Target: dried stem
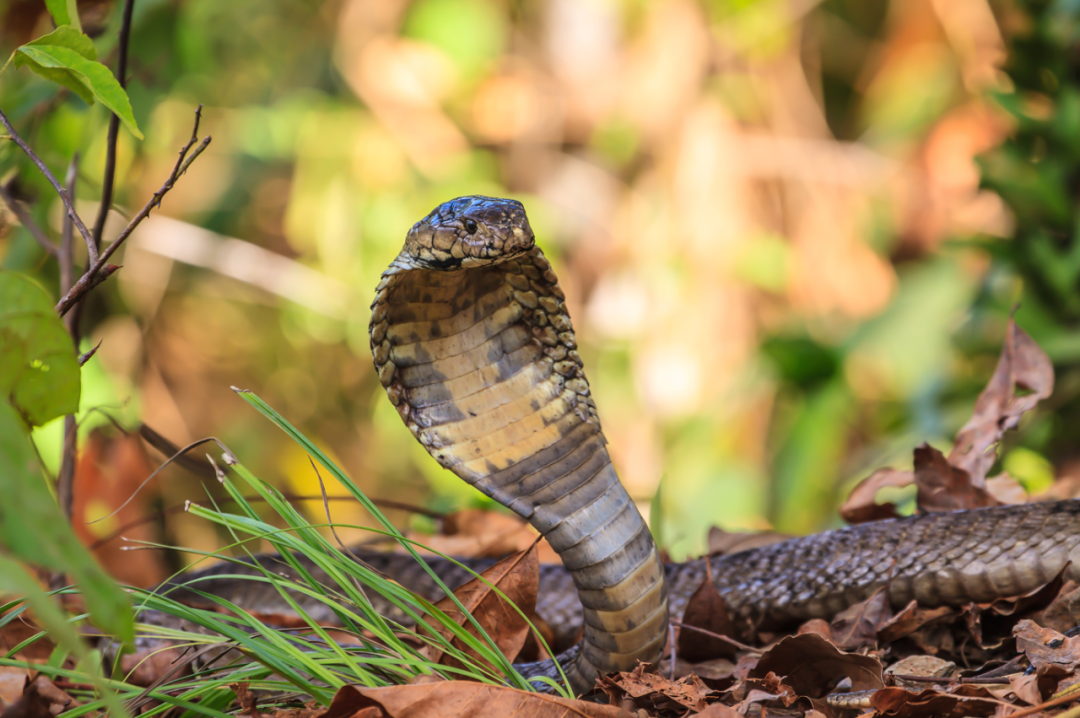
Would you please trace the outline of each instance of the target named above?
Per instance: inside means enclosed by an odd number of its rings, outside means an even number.
[[[197,157],[204,151],[211,141],[211,137],[207,136],[196,146],[201,115],[202,105],[200,104],[195,113],[195,119],[191,137],[187,144],[180,150],[178,159],[171,174],[162,186],[132,219],[121,233],[101,253],[86,272],[56,306],[56,310],[62,317],[95,285],[95,279],[106,265],[107,261],[134,230],[150,213],[152,209],[159,206],[163,197],[172,189],[175,183]]]
[[[17,133],[5,114],[0,110],[0,122],[5,126],[11,138],[27,155],[52,185],[61,198],[67,210],[68,215],[87,243],[91,264],[95,264],[98,258],[97,248],[89,231],[75,210],[74,206],[64,187],[59,182],[44,163]]]
[[[66,293],[74,283],[74,267],[73,224],[69,216],[65,216],[61,237],[60,249],[58,259],[60,270],[60,295]],[[75,153],[68,168],[67,174],[65,179],[67,191],[70,197],[74,200],[79,158],[79,154]]]
[[[95,248],[100,246],[103,232],[108,213],[111,207],[114,188],[117,146],[120,123],[119,117],[114,113],[110,118],[107,139],[105,167],[102,180],[102,196],[92,235]],[[129,40],[134,0],[126,0],[118,37],[118,59],[116,77],[121,87],[126,89],[126,78]]]
[[[73,507],[73,490],[75,467],[77,452],[77,435],[78,427],[75,415],[66,415],[64,422],[64,440],[60,467],[57,477],[57,491],[58,503],[70,523]],[[74,282],[73,222],[70,215],[65,217],[62,228],[60,250],[58,256],[60,275],[60,294],[65,293]],[[69,165],[65,179],[66,191],[74,203],[78,169],[79,155],[75,152]],[[75,311],[66,317],[66,325],[77,352],[79,344],[79,312]]]
[[[53,257],[59,257],[58,248],[49,239],[33,219],[29,212],[23,208],[2,183],[0,183],[0,198],[11,210],[20,222],[43,249]]]

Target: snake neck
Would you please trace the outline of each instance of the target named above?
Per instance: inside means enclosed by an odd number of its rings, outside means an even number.
[[[599,674],[634,668],[639,661],[657,663],[665,643],[668,612],[664,570],[650,532],[613,469],[557,277],[539,247],[516,259],[470,269],[439,271],[419,268],[399,259],[384,273],[372,305],[371,346],[380,380],[409,430],[441,465],[528,520],[546,537],[570,571],[584,609],[585,625],[580,649],[564,667],[575,691],[590,690]]]

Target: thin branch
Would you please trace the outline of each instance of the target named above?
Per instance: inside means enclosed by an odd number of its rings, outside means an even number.
[[[75,470],[78,450],[78,427],[75,415],[66,415],[64,422],[64,441],[62,451],[60,468],[57,476],[57,492],[58,502],[69,523],[72,517]],[[60,272],[60,294],[66,293],[74,280],[73,223],[70,214],[64,218],[58,260]],[[65,178],[67,195],[74,201],[78,169],[79,155],[74,153]],[[66,319],[66,325],[76,351],[79,345],[79,312],[73,312]]]
[[[86,241],[91,263],[95,264],[98,259],[97,249],[93,242],[93,238],[83,222],[76,212],[73,204],[65,189],[59,182],[44,163],[17,133],[5,114],[0,110],[0,121],[6,127],[11,137],[28,156],[52,185],[61,198],[71,219]]]
[[[763,653],[765,649],[753,647],[726,636],[678,621],[670,621],[670,624],[681,628],[682,629],[702,634],[728,643],[737,649],[757,654]]]
[[[95,278],[112,255],[154,208],[159,207],[162,199],[173,187],[175,183],[197,157],[204,151],[211,141],[211,136],[206,136],[196,148],[198,128],[201,118],[201,103],[195,113],[195,120],[191,137],[188,143],[180,150],[178,159],[172,173],[162,186],[135,216],[111,244],[103,250],[98,258],[86,272],[56,306],[57,313],[63,316],[93,287]]]
[[[84,365],[88,360],[94,356],[104,340],[99,340],[98,344],[86,352],[79,356],[78,361],[80,367]]]
[[[117,146],[120,123],[119,117],[114,113],[110,118],[107,137],[106,158],[102,182],[102,194],[97,216],[94,224],[92,236],[95,247],[100,247],[103,231],[113,197]],[[118,37],[118,60],[116,77],[121,87],[126,90],[126,77],[129,39],[134,0],[126,0],[123,12],[122,21]]]
[[[58,257],[58,248],[47,237],[31,216],[8,191],[4,185],[0,182],[0,198],[11,210],[20,222],[43,249],[53,257]]]
[[[73,501],[73,488],[76,458],[76,448],[78,427],[74,415],[67,415],[64,419],[64,439],[61,464],[57,477],[57,500],[69,523],[72,517]]]
[[[74,282],[73,224],[69,216],[65,216],[61,237],[60,251],[58,258],[60,269],[60,295],[64,294],[70,289]],[[74,200],[78,168],[79,156],[76,152],[72,158],[65,180],[67,192]],[[75,340],[76,347],[79,341]]]

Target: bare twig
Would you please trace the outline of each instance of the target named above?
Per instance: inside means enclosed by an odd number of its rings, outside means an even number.
[[[64,440],[59,471],[57,477],[57,491],[58,503],[70,523],[73,505],[74,474],[78,450],[78,427],[75,415],[66,415],[64,423]],[[62,230],[58,260],[60,272],[60,293],[66,292],[74,280],[73,223],[70,215],[65,217]],[[74,201],[79,159],[78,153],[74,153],[65,178],[67,195]],[[75,312],[66,317],[66,325],[77,352],[79,343],[79,312]]]
[[[70,216],[65,216],[62,229],[60,249],[58,257],[60,272],[60,295],[66,293],[74,282],[73,224]],[[65,179],[67,192],[74,201],[79,159],[78,153],[74,153]],[[73,337],[77,349],[79,342]]]
[[[0,198],[11,210],[20,222],[43,249],[53,257],[58,257],[58,248],[47,237],[31,216],[8,191],[4,185],[0,182]]]
[[[969,677],[943,677],[925,676],[902,674],[889,674],[890,678],[900,681],[920,683],[935,683],[942,684],[947,683],[980,684],[994,685],[1001,684],[1009,684],[1008,676],[996,677],[983,677],[979,676]],[[1018,669],[1017,674],[1021,673]]]
[[[73,499],[73,485],[76,457],[77,423],[74,415],[66,415],[64,421],[64,441],[60,467],[57,477],[57,495],[58,503],[70,523],[72,515]]]
[[[197,157],[204,151],[211,141],[211,137],[207,136],[195,147],[198,140],[197,134],[201,117],[201,103],[195,113],[195,119],[191,138],[185,146],[181,149],[172,173],[162,186],[132,219],[121,233],[103,250],[98,258],[86,272],[56,306],[57,313],[63,316],[93,287],[94,279],[111,256],[155,207],[159,207],[162,199],[173,187],[175,183]]]
[[[763,654],[765,649],[753,647],[726,636],[678,621],[670,621],[671,625],[679,627],[684,630],[687,630],[705,635],[728,643],[737,649],[756,654]]]
[[[102,194],[98,213],[94,224],[92,236],[95,247],[100,247],[104,227],[113,198],[117,146],[120,123],[119,117],[114,113],[110,118],[107,139],[105,167],[102,180]],[[118,37],[118,59],[116,77],[122,89],[126,89],[126,76],[129,40],[134,0],[126,0]]]
[[[93,348],[84,353],[79,356],[78,361],[80,367],[84,365],[88,360],[94,356],[101,345],[103,340],[100,340]]]
[[[61,198],[67,210],[69,216],[86,241],[91,263],[96,263],[98,258],[97,249],[93,242],[91,234],[75,210],[72,202],[65,189],[59,182],[44,163],[17,133],[5,114],[0,110],[0,120],[6,128],[11,137],[27,155],[52,185]]]

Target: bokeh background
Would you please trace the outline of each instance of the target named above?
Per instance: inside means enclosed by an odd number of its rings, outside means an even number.
[[[1072,23],[1067,4],[973,0],[137,0],[128,89],[145,142],[121,131],[117,201],[107,240],[166,178],[199,102],[213,143],[119,255],[123,270],[95,292],[81,321],[86,345],[102,344],[84,371],[84,420],[77,509],[84,519],[109,514],[145,478],[148,464],[104,415],[131,429],[142,419],[178,444],[216,435],[260,476],[296,494],[319,494],[307,456],[229,391],[230,384],[254,390],[332,454],[370,495],[444,511],[485,501],[437,466],[404,429],[377,382],[367,344],[368,307],[378,275],[396,254],[409,227],[439,202],[461,194],[512,196],[524,202],[540,243],[561,278],[615,464],[661,542],[675,558],[702,551],[709,526],[804,533],[839,524],[835,509],[851,485],[879,466],[910,466],[912,447],[925,440],[947,449],[994,367],[1010,309],[1052,356],[1060,374],[1057,394],[1005,447],[1001,467],[1035,493],[1075,468],[1080,358],[1070,164],[1080,130],[1080,100],[1066,113]],[[79,208],[93,218],[99,193],[108,115],[22,69],[0,76],[0,105],[57,174],[80,152]],[[90,541],[108,535],[130,518],[221,494],[219,486],[170,468],[121,513],[81,530]],[[0,173],[54,233],[60,231],[60,203],[11,143],[0,143]],[[0,258],[4,267],[32,273],[55,295],[56,269],[8,211],[0,209]],[[0,0],[0,50],[4,54],[53,27],[40,0]],[[156,520],[138,536],[210,550],[221,538],[182,511]],[[78,2],[84,26],[113,66],[120,2]],[[55,470],[60,429],[50,426],[36,435],[42,454]],[[165,569],[135,553],[126,560],[144,584]],[[334,520],[365,525],[370,519],[350,503],[333,503]],[[402,524],[423,528],[431,519],[395,512]],[[1056,146],[1044,128],[1065,121]],[[306,503],[314,521],[322,515],[321,501]]]

